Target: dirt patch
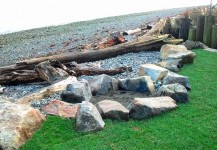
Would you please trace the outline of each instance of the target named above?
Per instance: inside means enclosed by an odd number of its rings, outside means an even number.
[[[103,100],[112,100],[116,101],[120,103],[124,106],[126,107],[132,102],[135,97],[144,98],[144,97],[148,97],[149,96],[143,93],[134,92],[130,91],[112,91],[104,95],[94,96],[92,98],[90,102],[92,102],[94,105],[99,102]]]

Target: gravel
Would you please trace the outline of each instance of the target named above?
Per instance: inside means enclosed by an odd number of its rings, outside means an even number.
[[[93,63],[96,64],[100,63],[102,69],[114,69],[118,67],[122,67],[124,66],[128,67],[132,67],[132,72],[127,72],[113,76],[113,77],[118,78],[128,78],[137,77],[137,73],[140,66],[141,65],[147,63],[155,63],[160,62],[160,53],[157,51],[143,51],[145,52],[134,53],[130,53],[122,55],[108,59],[92,62]],[[89,80],[93,78],[95,76],[82,76],[77,79],[85,79]],[[86,65],[91,63],[82,63]]]

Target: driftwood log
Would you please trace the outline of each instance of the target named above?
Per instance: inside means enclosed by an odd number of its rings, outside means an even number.
[[[159,50],[164,43],[163,40],[167,39],[168,37],[168,35],[163,35],[155,38],[151,37],[147,40],[147,38],[141,37],[136,40],[121,44],[106,48],[102,50],[91,51],[87,52],[74,53],[70,53],[58,55],[54,55],[46,57],[36,58],[28,60],[26,60],[16,63],[17,66],[29,66],[30,68],[33,66],[45,61],[50,60],[57,60],[62,63],[66,63],[69,62],[74,61],[78,63],[88,62],[100,60],[109,58],[114,57],[119,55],[124,54],[131,52],[138,52],[148,50],[153,50],[151,51],[158,50]]]
[[[0,75],[0,84],[3,85],[11,84],[26,83],[39,81],[43,81],[34,70],[19,70],[17,71],[12,71],[14,72],[3,74],[5,75]]]
[[[136,40],[121,44],[106,48],[102,50],[91,51],[87,52],[73,53],[62,54],[58,55],[54,55],[46,57],[43,57],[26,60],[16,63],[16,64],[4,67],[0,67],[0,75],[14,71],[21,70],[30,70],[34,69],[37,64],[50,60],[56,60],[62,63],[68,63],[74,61],[78,63],[88,62],[100,60],[110,58],[131,52],[150,51],[160,50],[161,46],[165,44],[164,39],[168,39],[169,35],[162,35],[157,37],[145,36],[141,37],[137,39]]]
[[[22,83],[39,82],[46,81],[51,84],[56,82],[56,81],[65,79],[71,75],[75,76],[88,75],[98,75],[102,74],[113,75],[119,74],[124,72],[128,72],[132,71],[132,67],[121,67],[109,70],[96,68],[89,67],[85,67],[83,68],[78,66],[76,67],[72,67],[68,68],[64,65],[56,61],[53,61],[52,63],[46,62],[40,63],[39,66],[38,64],[34,70],[21,70],[15,71],[1,75],[0,76],[0,84],[3,85],[19,84]],[[55,65],[60,66],[62,66],[64,69],[56,67]],[[54,66],[50,65],[53,64]]]

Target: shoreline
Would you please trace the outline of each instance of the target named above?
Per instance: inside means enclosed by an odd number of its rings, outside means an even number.
[[[153,23],[162,18],[174,16],[183,12],[187,9],[186,6],[185,8],[171,9],[156,11],[141,13],[132,14],[119,16],[96,19],[88,21],[84,21],[76,22],[64,25],[54,26],[39,28],[17,32],[3,35],[0,35],[0,67],[2,66],[9,65],[22,60],[30,58],[38,57],[55,54],[71,52],[75,52],[75,47],[91,43],[101,38],[105,38],[109,33],[116,31],[123,31],[133,29]],[[188,7],[188,9],[195,7]]]

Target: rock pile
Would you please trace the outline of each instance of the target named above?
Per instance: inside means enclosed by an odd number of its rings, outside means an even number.
[[[161,50],[160,54],[163,61],[157,65],[151,64],[142,64],[138,70],[138,77],[130,77],[123,79],[116,79],[106,75],[101,75],[87,81],[86,80],[70,82],[60,96],[62,100],[52,100],[40,109],[47,115],[55,115],[67,118],[76,118],[76,124],[75,129],[79,132],[96,132],[102,130],[106,124],[102,119],[107,119],[127,121],[130,119],[142,120],[166,112],[176,109],[178,107],[176,103],[189,102],[188,91],[191,87],[188,77],[180,75],[170,71],[173,70],[177,71],[186,63],[193,63],[195,55],[194,53],[187,50],[184,46],[164,45]],[[0,97],[0,128],[2,132],[0,132],[0,148],[6,149],[8,148],[17,149],[31,136],[34,131],[40,127],[45,118],[39,111],[26,105],[18,104],[13,103]],[[99,96],[117,90],[140,92],[149,96],[147,97],[135,97],[127,108],[120,103],[111,99],[107,99],[99,102],[94,105],[91,101],[93,95]],[[159,86],[156,89],[157,82]],[[10,127],[7,123],[11,123]]]

